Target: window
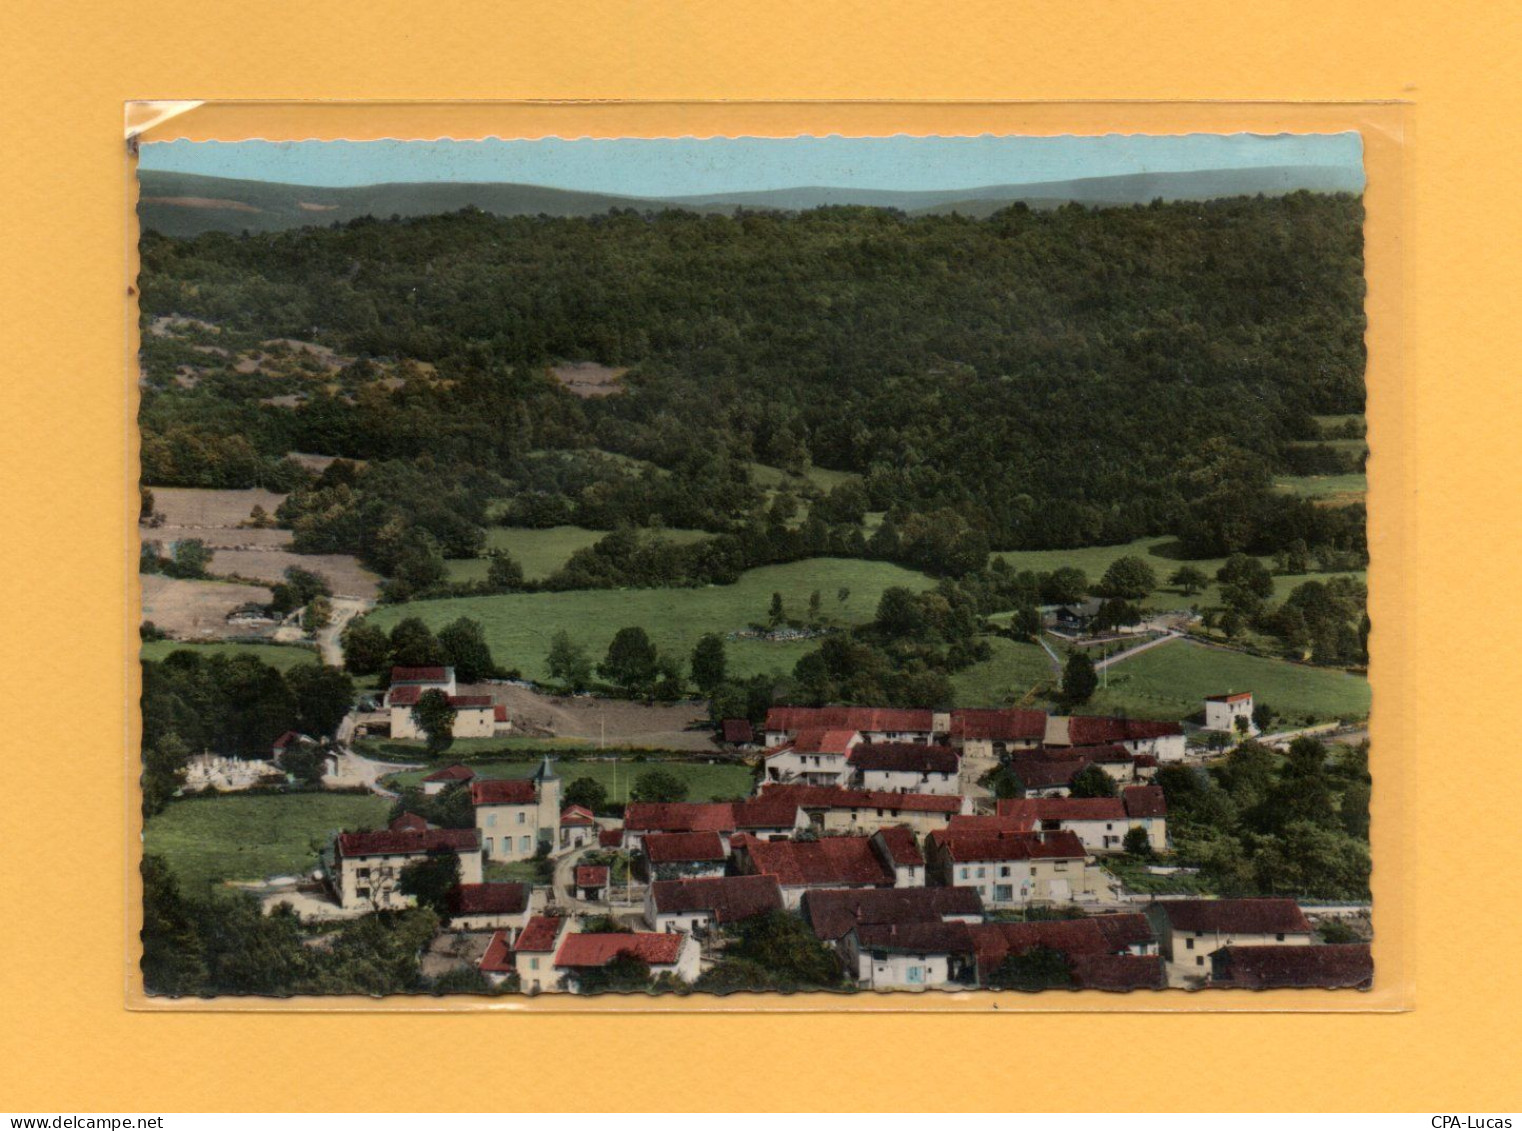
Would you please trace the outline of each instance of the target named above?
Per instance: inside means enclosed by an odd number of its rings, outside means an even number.
[[[487,820],[486,822],[488,827],[495,827],[497,822],[497,815],[494,811],[487,815]]]
[[[970,875],[970,868],[964,867],[960,869],[961,874],[961,878],[964,880],[968,879]]]
[[[1195,946],[1195,940],[1192,938],[1185,939],[1186,949],[1193,950]]]
[[[977,878],[981,879],[985,877],[986,869],[980,865],[976,870]]]
[[[1205,960],[1203,955],[1196,957],[1196,962],[1197,966],[1203,966]]]
[[[912,965],[907,968],[907,974],[906,979],[909,984],[923,984],[924,980],[924,968],[917,965]]]
[[[539,968],[539,963],[540,961],[538,957],[531,957],[529,961],[529,966],[530,970],[537,971]]]
[[[1060,872],[1064,872],[1068,870],[1068,863],[1065,861],[1057,861],[1054,865],[1054,871]]]
[[[367,879],[370,877],[371,871],[369,867],[364,867],[357,870],[357,877],[361,879]]]
[[[1000,866],[999,873],[1000,877],[1008,878],[1011,874],[1011,870],[1008,865]]]
[[[494,839],[488,836],[485,840],[485,850],[488,855],[492,854],[494,850]]]
[[[1013,887],[1009,884],[996,884],[994,887],[994,902],[1010,902],[1013,898]]]
[[[1285,939],[1285,934],[1281,932],[1276,934],[1276,941],[1283,942]]]
[[[520,850],[526,853],[532,851],[532,838],[528,836],[523,836],[520,840]]]
[[[521,825],[526,823],[527,816],[526,811],[520,809],[517,813],[517,823]]]

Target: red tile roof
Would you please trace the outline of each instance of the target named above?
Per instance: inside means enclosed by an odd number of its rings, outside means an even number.
[[[1297,903],[1291,899],[1273,898],[1201,899],[1159,901],[1156,905],[1175,930],[1208,933],[1247,934],[1310,933],[1311,927]]]
[[[948,746],[899,743],[858,744],[849,754],[849,764],[862,771],[957,774],[960,759],[957,752]]]
[[[1010,759],[1009,767],[1027,790],[1049,789],[1067,786],[1074,775],[1090,764],[1086,759],[1060,760],[1047,757],[1027,756],[1015,756]]]
[[[1182,735],[1182,727],[1176,722],[1156,721],[1121,718],[1074,716],[1068,720],[1068,744],[1073,747],[1107,744],[1178,735]]]
[[[728,857],[719,833],[711,831],[685,833],[651,834],[643,838],[643,850],[648,860],[653,864],[698,863],[724,862]]]
[[[781,886],[808,886],[821,887],[859,885],[893,886],[894,874],[872,848],[868,836],[852,837],[825,837],[813,842],[767,842],[749,838],[743,844],[755,873],[775,876]]]
[[[1035,756],[1064,760],[1081,759],[1087,762],[1108,764],[1123,763],[1134,763],[1138,756],[1131,753],[1122,746],[1111,743],[1091,746],[1060,747],[1050,750],[1042,748],[1032,752]]]
[[[1094,798],[1046,797],[1031,799],[1000,799],[997,804],[998,815],[1015,820],[1046,821],[1125,821],[1126,809],[1120,798]]]
[[[509,721],[508,708],[504,705],[499,704],[494,706],[493,715],[494,713],[494,722],[501,723],[505,723]]]
[[[1160,786],[1144,785],[1135,785],[1122,788],[1122,799],[1128,815],[1133,818],[1165,817],[1167,813],[1166,797],[1163,790]]]
[[[786,798],[807,809],[883,809],[885,813],[914,812],[941,812],[949,815],[962,811],[963,799],[959,796],[916,793],[902,793],[883,790],[864,790],[835,787],[782,784],[762,784],[760,795],[762,799]]]
[[[337,852],[340,857],[357,857],[381,855],[417,855],[435,852],[461,852],[474,851],[480,849],[480,836],[476,829],[436,829],[416,830],[408,829],[400,831],[364,832],[344,832],[338,837]]]
[[[1008,741],[1040,741],[1044,738],[1047,717],[1044,711],[1023,709],[960,709],[952,712],[951,738]]]
[[[784,908],[783,900],[775,877],[768,875],[749,875],[684,879],[653,882],[650,890],[656,913],[667,914],[701,911],[711,913],[716,923],[725,924],[742,920]]]
[[[386,702],[388,706],[412,706],[418,703],[425,688],[413,685],[391,687],[386,694]]]
[[[860,946],[865,950],[917,954],[974,954],[974,942],[967,923],[957,921],[929,921],[925,922],[860,924],[855,928]]]
[[[512,973],[516,969],[512,954],[513,949],[507,941],[509,932],[499,929],[492,936],[478,967],[484,973]]]
[[[980,979],[986,981],[1010,953],[1023,954],[1038,946],[1043,946],[1059,951],[1070,958],[1082,955],[1099,955],[1109,953],[1109,943],[1092,919],[1074,919],[1027,922],[1000,922],[968,925],[976,950]]]
[[[468,767],[461,764],[454,764],[435,771],[421,779],[425,782],[460,782],[472,780],[475,776],[474,771]]]
[[[1034,831],[1034,820],[1027,817],[991,815],[959,815],[952,816],[947,826],[946,832],[957,834],[976,834],[997,835],[1003,833],[1021,833]]]
[[[722,737],[725,742],[735,744],[748,744],[754,741],[754,729],[749,719],[732,718],[723,720],[722,725]]]
[[[1074,984],[1081,988],[1114,991],[1128,991],[1142,989],[1163,989],[1168,987],[1163,958],[1159,955],[1126,955],[1081,955],[1072,957],[1070,963]]]
[[[598,842],[600,847],[607,848],[618,848],[622,845],[623,831],[622,827],[608,829],[598,829]]]
[[[860,732],[889,733],[929,733],[933,726],[933,714],[930,710],[863,707],[772,707],[767,714],[764,729],[769,732],[795,733],[807,729],[847,729]]]
[[[846,755],[859,737],[857,730],[847,729],[807,728],[798,731],[792,741],[784,747],[776,748],[768,753],[768,757],[788,751],[796,754],[819,755]]]
[[[1082,859],[1087,854],[1075,833],[1064,831],[1043,833],[952,833],[945,829],[930,833],[931,841],[942,846],[951,860],[957,863],[1041,859]]]
[[[727,832],[734,830],[733,806],[729,803],[718,802],[702,803],[687,802],[671,803],[635,802],[628,805],[625,812],[625,828],[640,833],[660,831],[667,832],[712,831]]]
[[[621,955],[633,955],[651,966],[675,964],[688,937],[680,933],[647,933],[574,933],[566,936],[556,956],[554,965],[558,968],[599,968],[605,966]]]
[[[768,793],[733,804],[733,826],[738,830],[789,830],[797,826],[799,805],[796,797],[788,792],[773,794]]]
[[[459,885],[451,892],[449,901],[452,913],[457,915],[474,914],[517,914],[527,910],[531,889],[529,884],[509,882],[491,882]]]
[[[892,826],[879,829],[874,836],[882,846],[889,862],[896,867],[923,866],[924,858],[919,848],[914,834],[909,828],[902,826]]]
[[[1142,913],[1117,913],[1093,916],[1092,920],[1104,936],[1113,952],[1119,953],[1132,947],[1152,944],[1157,941],[1150,920]]]
[[[575,887],[580,888],[599,888],[606,887],[609,881],[609,868],[605,865],[580,865],[575,868]]]
[[[1239,702],[1253,698],[1251,692],[1244,692],[1242,693],[1231,693],[1211,695],[1206,696],[1205,700],[1209,702]]]
[[[472,804],[476,806],[506,804],[518,805],[533,804],[536,800],[534,783],[527,779],[487,779],[473,781],[470,788]]]
[[[1223,987],[1257,989],[1286,988],[1366,988],[1372,984],[1374,971],[1371,950],[1367,944],[1332,944],[1328,945],[1254,946],[1226,946],[1212,955],[1214,973],[1210,984]]]
[[[858,923],[866,924],[928,922],[952,917],[981,918],[984,909],[976,888],[947,886],[923,888],[811,889],[803,894],[801,909],[804,918],[822,941],[837,941]]]
[[[595,824],[595,816],[591,811],[582,806],[572,805],[562,811],[560,821],[563,826],[587,826]]]
[[[422,831],[428,829],[428,822],[422,817],[412,812],[405,812],[398,816],[389,823],[388,828],[393,831]]]
[[[443,666],[409,667],[396,666],[391,669],[390,680],[391,684],[404,683],[447,683],[450,676],[450,670]]]
[[[564,921],[558,917],[548,916],[533,916],[519,936],[514,947],[515,952],[542,953],[552,951]]]

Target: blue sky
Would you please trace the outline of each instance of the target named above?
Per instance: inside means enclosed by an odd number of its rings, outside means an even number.
[[[343,186],[419,181],[510,182],[639,196],[669,196],[809,186],[934,190],[1133,173],[1307,165],[1362,169],[1361,137],[1356,133],[1317,135],[1110,135],[1098,137],[844,138],[630,139],[320,142],[160,142],[142,146],[141,168],[308,185]]]

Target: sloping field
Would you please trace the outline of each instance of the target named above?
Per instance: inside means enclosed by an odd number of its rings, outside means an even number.
[[[273,583],[280,581],[286,569],[292,566],[322,574],[329,580],[335,594],[372,599],[379,591],[379,576],[362,566],[357,559],[349,555],[297,554],[283,548],[239,550],[217,550],[213,558],[209,572],[218,575],[253,579]]]
[[[187,638],[237,636],[257,637],[267,631],[267,626],[229,626],[225,619],[229,612],[241,605],[253,602],[268,603],[271,593],[265,588],[220,582],[173,579],[156,575],[140,575],[142,599],[142,620],[151,621],[160,629],[173,635]]]
[[[541,529],[492,527],[487,533],[487,549],[505,550],[521,565],[527,580],[541,580],[556,572],[577,550],[593,545],[608,533],[568,525]],[[476,559],[452,559],[447,562],[451,582],[485,580],[490,563],[485,557]],[[706,531],[662,529],[658,536],[671,542],[686,544],[711,536]]]
[[[1181,640],[1152,649],[1113,666],[1108,673],[1108,681],[1083,708],[1084,713],[1127,713],[1141,717],[1177,719],[1202,711],[1204,695],[1251,690],[1258,702],[1266,703],[1291,724],[1342,718],[1360,719],[1368,715],[1372,695],[1367,679],[1335,669],[1319,668],[1241,653]]]
[[[253,507],[259,504],[270,516],[285,498],[283,494],[257,489],[213,489],[150,487],[154,496],[155,510],[164,515],[166,527],[232,529],[248,518]],[[288,538],[290,532],[281,532]]]
[[[1037,644],[1012,641],[1004,638],[991,637],[987,640],[993,651],[992,658],[955,674],[952,679],[956,705],[960,707],[996,707],[1012,705],[1044,706],[1044,701],[1032,695],[1033,689],[1055,683],[1058,677],[1047,655]]]
[[[374,795],[305,793],[284,795],[225,795],[176,801],[146,822],[144,852],[162,855],[188,895],[203,896],[209,886],[230,880],[253,880],[312,871],[317,866],[320,851],[337,831],[384,827],[390,800]]]
[[[186,650],[204,656],[221,655],[231,657],[246,655],[284,671],[301,664],[321,662],[319,653],[312,649],[286,645],[255,643],[215,643],[197,644],[166,640],[145,642],[140,649],[141,659],[160,662],[175,651]]]
[[[1275,486],[1278,491],[1311,499],[1324,505],[1343,505],[1360,501],[1367,495],[1367,478],[1365,473],[1350,473],[1339,475],[1286,476],[1275,478]]]
[[[788,615],[802,617],[812,591],[819,590],[825,617],[841,626],[871,621],[884,588],[899,585],[922,591],[932,583],[924,574],[881,562],[823,558],[750,570],[734,585],[687,589],[591,590],[422,601],[383,607],[371,614],[371,622],[387,630],[405,616],[419,616],[435,630],[463,615],[481,621],[497,662],[536,680],[548,679],[545,658],[553,635],[562,628],[586,646],[595,660],[600,660],[617,630],[626,626],[643,626],[661,650],[672,652],[686,662],[697,639],[706,632],[726,634],[766,619],[772,592],[781,592]],[[788,670],[818,641],[772,642],[750,639],[728,641],[729,671],[738,676]]]

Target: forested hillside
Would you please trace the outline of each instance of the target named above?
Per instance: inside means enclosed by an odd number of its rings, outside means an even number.
[[[414,527],[458,557],[478,551],[493,500],[512,500],[500,519],[525,525],[674,525],[737,535],[765,519],[770,498],[748,473],[752,464],[853,472],[814,504],[812,536],[834,554],[883,556],[934,569],[937,556],[1108,543],[1174,530],[1192,553],[1272,552],[1295,540],[1362,553],[1363,506],[1332,508],[1273,491],[1273,475],[1357,470],[1312,418],[1363,411],[1362,207],[1357,197],[1297,193],[1286,197],[1039,212],[1015,205],[982,220],[849,207],[790,214],[612,213],[597,217],[493,217],[477,211],[237,237],[215,232],[187,240],[143,236],[141,286],[144,327],[169,314],[196,320],[171,335],[144,334],[144,478],[151,484],[300,487],[282,521],[307,520],[307,548],[351,548],[386,529],[393,542],[383,571],[403,560]],[[331,347],[343,362],[331,371],[247,372],[232,360],[267,339],[298,339]],[[570,361],[626,368],[613,395],[579,399],[553,378],[549,366]],[[292,449],[372,462],[318,488],[283,456]],[[857,531],[863,512],[889,512],[873,546]],[[904,530],[932,526],[912,550]]]

